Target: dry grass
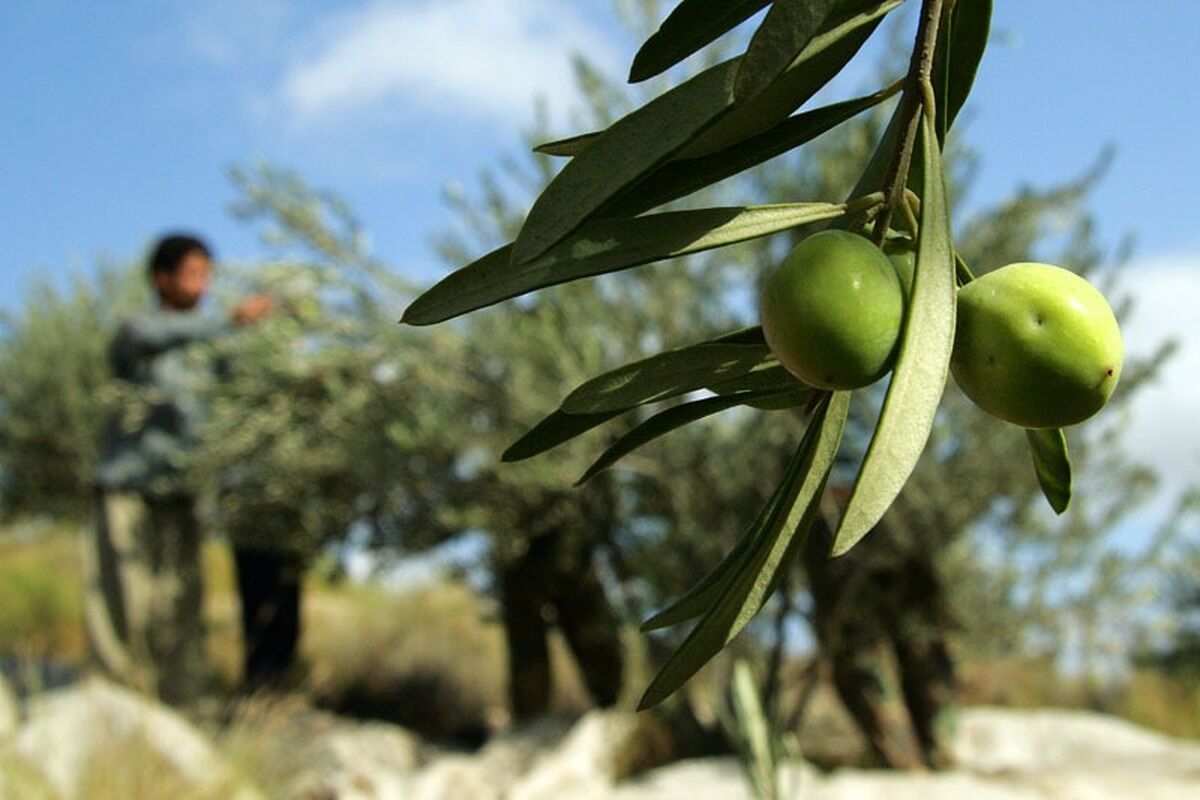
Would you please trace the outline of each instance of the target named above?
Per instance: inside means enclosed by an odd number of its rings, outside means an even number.
[[[82,629],[82,594],[80,580],[80,541],[72,531],[48,527],[21,526],[0,533],[0,653],[35,661],[53,660],[78,663],[83,659],[85,645]]]
[[[505,707],[505,653],[501,627],[491,620],[487,603],[462,586],[446,582],[398,594],[370,586],[310,587],[303,602],[307,628],[301,645],[308,668],[307,685],[321,706],[354,716],[381,719],[404,725],[435,739],[479,740]]]

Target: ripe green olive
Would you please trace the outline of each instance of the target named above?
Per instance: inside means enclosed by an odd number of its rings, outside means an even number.
[[[891,240],[884,244],[883,249],[895,269],[900,282],[904,298],[907,301],[911,294],[916,258],[915,243],[907,239]]]
[[[880,249],[861,236],[838,230],[826,230],[807,237],[780,263],[769,271],[761,286],[759,304],[761,322],[768,345],[785,368],[804,383],[821,389],[836,390],[866,386],[883,376],[891,366],[903,316],[904,302],[895,269]]]
[[[1046,263],[1016,263],[998,269],[967,284],[958,292],[957,325],[951,368],[957,384],[971,400],[991,415],[1027,428],[1055,428],[1078,423],[1097,413],[1109,399],[1119,379],[1123,361],[1122,337],[1115,315],[1101,292],[1075,273]]]

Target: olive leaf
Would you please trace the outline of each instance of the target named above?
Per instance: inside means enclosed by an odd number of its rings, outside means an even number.
[[[964,105],[973,85],[988,42],[993,0],[956,0],[951,17],[953,37],[949,54],[950,65],[946,106],[945,129],[949,129]]]
[[[815,391],[798,380],[782,366],[770,360],[757,365],[745,374],[732,378],[725,379],[705,387],[718,394],[726,394],[743,391],[760,391],[801,390]]]
[[[586,381],[570,393],[561,403],[562,410],[574,414],[595,414],[657,401],[702,389],[716,382],[745,374],[758,365],[774,357],[765,344],[738,344],[706,342],[665,352],[628,364]]]
[[[707,156],[688,158],[677,157],[653,172],[640,182],[622,192],[604,211],[611,216],[631,215],[684,195],[750,168],[811,141],[839,124],[895,95],[901,87],[900,81],[872,93],[804,112],[790,117],[764,133]],[[536,145],[534,152],[561,157],[574,157],[583,152],[603,132],[590,132]],[[643,204],[631,211],[621,204],[621,199],[631,194],[640,197],[651,186],[664,185],[653,194],[660,199]],[[687,187],[679,190],[668,189],[678,183]]]
[[[743,22],[769,4],[772,0],[682,0],[663,22],[658,29],[641,47],[634,58],[629,75],[629,83],[641,82],[661,73],[685,59]]]
[[[778,77],[752,97],[737,99],[728,113],[703,132],[679,154],[684,158],[693,158],[712,154],[766,131],[784,120],[825,86],[854,56],[874,31],[884,16],[900,4],[901,0],[874,1],[866,3],[859,2],[854,10],[831,18]],[[738,58],[738,69],[745,59]]]
[[[617,121],[600,135],[550,182],[535,201],[517,238],[512,256],[515,265],[538,257],[570,234],[621,189],[637,180],[685,146],[731,107],[733,82],[737,65],[735,58],[709,68]]]
[[[518,265],[539,257],[586,222],[622,190],[644,177],[678,152],[687,157],[709,154],[766,131],[782,120],[829,81],[852,58],[884,16],[902,0],[888,0],[864,12],[852,15],[812,39],[808,46],[777,81],[746,104],[734,105],[732,92],[740,58],[734,58],[710,68],[618,120],[561,170],[536,199],[513,246],[512,261]]]
[[[795,539],[806,536],[819,509],[820,500],[842,437],[849,408],[850,392],[838,392],[825,396],[814,412],[802,441],[765,513],[757,519],[752,541],[736,566],[721,582],[723,587],[715,601],[651,682],[639,704],[639,710],[653,706],[674,692],[738,634],[766,601],[780,571],[790,565],[788,557],[795,553]]]
[[[766,132],[709,155],[693,158],[672,160],[616,197],[602,212],[611,216],[632,216],[705,188],[792,150],[820,136],[845,121],[893,96],[900,87],[896,84],[871,94],[812,110],[790,117]]]
[[[765,336],[761,326],[752,326],[735,330],[714,338],[712,342],[735,344],[766,344]]]
[[[593,414],[568,413],[559,408],[545,417],[504,451],[501,459],[507,462],[518,461],[533,457],[567,442],[635,408],[637,404]],[[778,375],[782,368],[774,367],[768,361],[748,372],[740,389],[731,381],[719,381],[708,388],[720,394],[736,391],[767,392],[766,399],[779,403],[780,399],[796,393],[803,386],[788,374]],[[720,344],[766,346],[761,327],[755,326],[729,332],[702,344]],[[748,397],[745,402],[750,406],[767,401]],[[797,396],[794,404],[801,404],[804,400]],[[786,388],[792,392],[775,392]]]
[[[1072,492],[1072,469],[1065,434],[1062,429],[1025,429],[1038,481],[1043,494],[1055,512],[1060,515],[1066,511],[1070,503]]]
[[[932,77],[937,97],[937,129],[940,142],[944,142],[946,135],[968,97],[988,42],[993,0],[956,0],[939,32],[939,41],[932,68]]]
[[[805,224],[835,218],[846,212],[845,204],[819,203],[793,203],[761,206],[712,208],[662,213],[632,219],[602,220],[591,223],[567,240],[530,262],[513,265],[510,258],[512,245],[506,245],[448,275],[417,298],[405,311],[400,322],[416,325],[436,323],[538,289],[773,234]]]
[[[618,439],[596,460],[576,482],[576,486],[583,484],[596,474],[612,465],[638,448],[672,431],[709,416],[734,407],[774,398],[791,400],[795,393],[792,389],[754,392],[741,392],[687,402],[665,410],[648,418]]]
[[[755,520],[747,529],[734,547],[716,566],[683,595],[644,621],[639,629],[644,633],[672,626],[698,617],[713,607],[721,595],[740,573],[740,566],[765,524],[784,487],[781,483],[761,510]]]
[[[500,459],[505,462],[512,462],[524,460],[548,451],[577,437],[630,410],[629,408],[621,408],[597,414],[570,414],[557,409],[539,422],[505,450]]]
[[[920,226],[911,300],[906,313],[894,369],[877,425],[835,536],[832,555],[844,554],[872,529],[897,496],[915,466],[929,436],[946,381],[953,344],[955,317],[955,266],[942,163],[934,128],[926,113],[922,115],[920,140],[924,174]]]
[[[580,154],[592,143],[602,135],[602,131],[593,131],[539,144],[533,147],[533,152],[556,157],[574,157]]]
[[[843,4],[845,0],[776,0],[757,29],[740,64],[734,88],[735,99],[743,101],[756,95],[781,75],[815,35],[833,11]]]

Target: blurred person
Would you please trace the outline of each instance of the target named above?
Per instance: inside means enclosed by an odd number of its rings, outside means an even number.
[[[203,528],[197,512],[197,496],[181,464],[193,448],[204,409],[197,393],[199,371],[212,369],[211,361],[199,357],[195,346],[211,341],[238,326],[254,323],[271,312],[272,300],[259,294],[241,301],[227,317],[203,308],[212,272],[212,252],[200,238],[185,234],[170,234],[158,241],[148,259],[148,271],[155,297],[152,306],[123,321],[108,353],[113,374],[131,394],[105,430],[96,478],[97,524],[85,550],[85,626],[92,660],[112,678],[176,704],[191,702],[204,691],[206,680],[202,610],[201,544]]]

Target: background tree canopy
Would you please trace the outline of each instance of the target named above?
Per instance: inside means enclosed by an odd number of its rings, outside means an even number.
[[[415,330],[395,324],[414,288],[368,254],[354,216],[343,204],[281,168],[258,166],[234,171],[241,215],[263,226],[277,259],[226,267],[221,277],[230,296],[258,288],[279,297],[285,312],[210,354],[229,366],[211,387],[212,421],[194,472],[200,484],[220,487],[226,529],[313,554],[345,540],[386,553],[412,553],[473,532],[490,534],[489,557],[497,560],[539,524],[596,529],[612,587],[633,621],[683,593],[730,549],[780,480],[802,426],[792,408],[763,413],[742,406],[655,439],[576,491],[570,487],[602,451],[651,416],[644,409],[527,462],[503,464],[504,452],[574,388],[603,370],[752,323],[750,298],[758,271],[787,249],[787,234],[610,277],[564,284],[442,327]],[[933,551],[948,572],[965,645],[979,654],[1025,648],[1050,656],[1069,652],[1091,666],[1103,655],[1121,655],[1156,607],[1153,594],[1183,517],[1178,516],[1135,547],[1113,537],[1120,524],[1154,489],[1153,469],[1123,460],[1118,446],[1129,401],[1170,353],[1167,344],[1149,359],[1129,366],[1112,408],[1087,430],[1069,432],[1079,490],[1069,513],[1055,520],[1042,506],[1022,435],[974,410],[952,388],[945,397],[925,455],[895,508],[907,536]],[[7,317],[0,347],[0,501],[6,516],[47,513],[84,520],[99,428],[117,397],[104,369],[104,349],[121,314],[145,299],[140,268],[128,267],[56,288],[35,287],[20,311]],[[1117,293],[1122,250],[1104,243],[1086,211],[1087,196],[1103,171],[1081,164],[1082,177],[1066,186],[1033,187],[968,217],[957,217],[957,247],[978,274],[1013,260],[1040,259],[1070,265]],[[673,209],[847,195],[885,126],[890,104],[851,119],[805,148],[669,206]],[[461,264],[517,237],[526,203],[551,179],[552,156],[518,154],[471,191],[449,197],[462,222],[437,243],[448,264]],[[580,129],[604,128],[629,110],[630,102],[597,68],[582,59],[576,68],[590,105],[580,113]],[[947,155],[951,198],[962,208],[977,159],[960,132]],[[803,609],[803,587],[792,580],[790,604]],[[643,26],[657,15],[638,6],[630,18]],[[667,400],[660,412],[697,398],[687,396]],[[899,74],[890,59],[879,74]]]

